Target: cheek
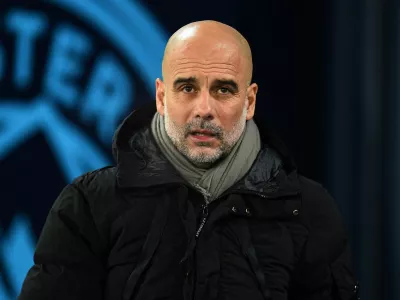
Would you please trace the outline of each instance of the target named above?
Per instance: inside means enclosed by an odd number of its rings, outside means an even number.
[[[219,120],[224,130],[228,131],[232,130],[242,117],[244,106],[242,105],[236,105],[233,107],[225,106],[221,106],[219,110]]]
[[[171,120],[177,125],[181,126],[186,124],[188,120],[187,119],[190,114],[190,112],[187,107],[178,103],[174,101],[169,101],[166,108],[168,114]]]

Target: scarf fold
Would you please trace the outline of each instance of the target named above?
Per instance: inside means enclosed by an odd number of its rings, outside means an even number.
[[[164,119],[157,111],[152,120],[151,129],[154,137],[161,150],[170,163],[174,166],[184,179],[203,194],[206,201],[208,203],[214,200],[244,176],[249,171],[261,148],[261,138],[257,127],[254,121],[250,120],[246,122],[245,130],[229,154],[225,158],[209,169],[200,168],[191,163],[183,154],[179,152],[165,130]]]

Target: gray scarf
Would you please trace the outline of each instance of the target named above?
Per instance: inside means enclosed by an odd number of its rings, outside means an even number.
[[[157,112],[152,121],[151,127],[154,138],[166,157],[172,165],[176,168],[183,178],[200,191],[204,196],[206,201],[210,202],[215,199],[245,175],[250,169],[253,163],[256,158],[261,147],[261,141],[258,129],[253,120],[247,121],[244,132],[227,157],[222,160],[210,169],[203,169],[195,166],[182,154],[178,151],[169,137],[166,132],[164,122],[164,118]]]

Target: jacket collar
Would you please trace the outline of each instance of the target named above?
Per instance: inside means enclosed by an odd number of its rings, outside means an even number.
[[[151,120],[156,112],[156,107],[153,102],[129,114],[115,132],[113,140],[113,155],[117,165],[117,182],[119,187],[132,188],[147,188],[159,185],[174,184],[185,184],[185,181],[163,155],[156,143],[150,129]],[[234,186],[234,190],[247,190],[260,193],[270,193],[273,185],[273,191],[279,193],[280,187],[285,187],[286,191],[297,191],[299,187],[295,163],[285,146],[275,133],[261,121],[256,113],[254,120],[259,129],[263,146],[255,162],[247,175]]]

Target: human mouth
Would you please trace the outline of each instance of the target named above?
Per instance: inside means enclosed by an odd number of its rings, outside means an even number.
[[[191,136],[194,140],[203,141],[210,141],[213,139],[215,139],[216,135],[212,132],[207,130],[198,130],[191,132]]]

